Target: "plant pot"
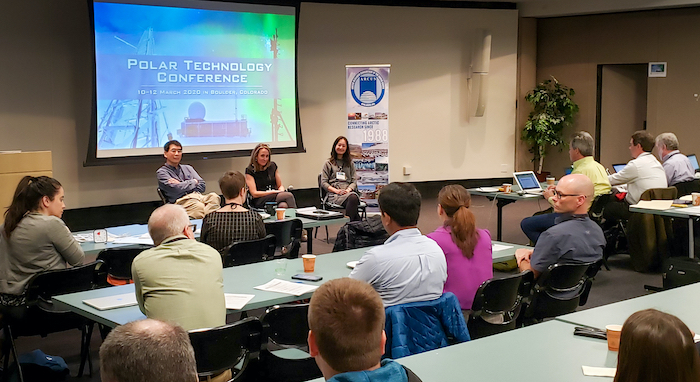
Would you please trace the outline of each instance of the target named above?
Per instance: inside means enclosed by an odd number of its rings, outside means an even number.
[[[540,183],[545,182],[547,177],[552,173],[548,171],[543,171],[540,173],[536,173],[536,176],[538,180]]]

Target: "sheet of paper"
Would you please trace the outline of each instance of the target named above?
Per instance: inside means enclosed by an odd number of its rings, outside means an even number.
[[[80,234],[73,234],[73,236],[79,243],[86,242],[94,242],[94,237],[93,233],[84,233]],[[108,234],[107,242],[113,242],[117,239],[120,238],[118,237],[120,236],[109,233]]]
[[[225,299],[226,309],[241,310],[250,300],[254,298],[254,295],[250,294],[236,294],[224,293]]]
[[[665,210],[670,208],[673,201],[671,200],[653,200],[649,201],[639,201],[638,204],[632,206],[635,207],[644,208],[648,209],[657,210]]]
[[[142,236],[134,236],[124,237],[118,238],[114,240],[114,243],[121,244],[146,244],[153,245],[154,243],[150,236],[146,235],[148,237],[144,238],[140,237]]]
[[[311,213],[318,209],[315,207],[307,207],[303,208],[297,208],[296,211],[298,212],[307,213]]]
[[[678,198],[681,200],[692,201],[692,195],[685,195]]]
[[[286,281],[284,280],[274,279],[269,282],[265,284],[255,287],[255,289],[274,292],[289,294],[297,296],[310,292],[318,288],[318,286],[311,285]]]
[[[616,372],[616,368],[598,367],[582,366],[583,374],[586,376],[609,377],[614,378]]]
[[[700,214],[700,206],[692,206],[694,207],[690,207],[684,208],[682,212],[690,214]]]
[[[497,187],[481,187],[477,188],[478,191],[487,192],[498,192],[499,190],[499,188]]]
[[[500,244],[492,243],[492,252],[496,252],[508,249],[513,248],[513,246],[509,246]]]

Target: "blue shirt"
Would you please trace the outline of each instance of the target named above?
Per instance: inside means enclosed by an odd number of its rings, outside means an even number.
[[[408,379],[406,372],[400,364],[389,359],[381,360],[381,367],[377,369],[369,371],[356,371],[337,374],[326,381],[328,382],[406,382]]]
[[[563,214],[556,219],[556,224],[540,235],[531,257],[531,267],[542,274],[551,265],[557,263],[581,263],[597,261],[602,258],[604,248],[606,244],[605,238],[601,228],[586,215]]]
[[[169,203],[173,203],[178,199],[193,192],[198,192],[203,193],[205,189],[205,182],[193,168],[191,165],[180,165],[174,167],[166,163],[157,170],[157,176],[159,188],[163,191],[164,196]],[[172,178],[177,180],[181,183],[175,184],[171,184],[167,181]]]
[[[398,231],[388,238],[383,245],[377,246],[368,250],[348,277],[368,282],[380,295],[385,307],[411,302],[435,300],[442,295],[445,282],[447,278],[447,268],[445,256],[441,248],[436,242],[425,236],[416,227]]]
[[[694,180],[695,170],[687,157],[678,150],[673,150],[662,158],[663,162],[663,167],[666,174],[668,185],[671,186],[680,183]]]

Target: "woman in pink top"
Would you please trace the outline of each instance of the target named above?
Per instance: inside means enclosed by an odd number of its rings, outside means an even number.
[[[489,231],[485,229],[477,229],[474,215],[469,209],[471,202],[471,197],[467,190],[460,185],[449,185],[442,188],[438,196],[438,213],[443,222],[443,226],[438,228],[427,236],[437,242],[445,254],[447,265],[447,280],[444,286],[444,292],[451,292],[456,295],[463,310],[471,309],[476,292],[481,283],[493,277],[491,237]]]

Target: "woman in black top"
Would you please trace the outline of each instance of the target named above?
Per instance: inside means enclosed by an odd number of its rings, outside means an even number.
[[[249,191],[253,198],[252,203],[254,208],[264,208],[266,202],[276,202],[280,208],[296,208],[295,198],[291,193],[286,191],[282,183],[276,164],[270,160],[270,148],[267,144],[261,143],[256,146],[251,155],[250,165],[245,170],[245,178]]]
[[[226,202],[225,206],[206,215],[203,221],[201,241],[211,246],[223,254],[227,247],[233,243],[239,241],[253,240],[265,237],[266,231],[263,220],[259,214],[242,206],[246,198],[246,187],[244,175],[237,171],[228,171],[218,181]]]
[[[339,136],[335,140],[332,147],[330,157],[323,166],[321,174],[321,185],[328,193],[328,201],[346,208],[345,214],[353,221],[361,220],[358,212],[358,208],[360,201],[357,192],[357,182],[355,169],[350,154],[347,138],[343,136]]]

